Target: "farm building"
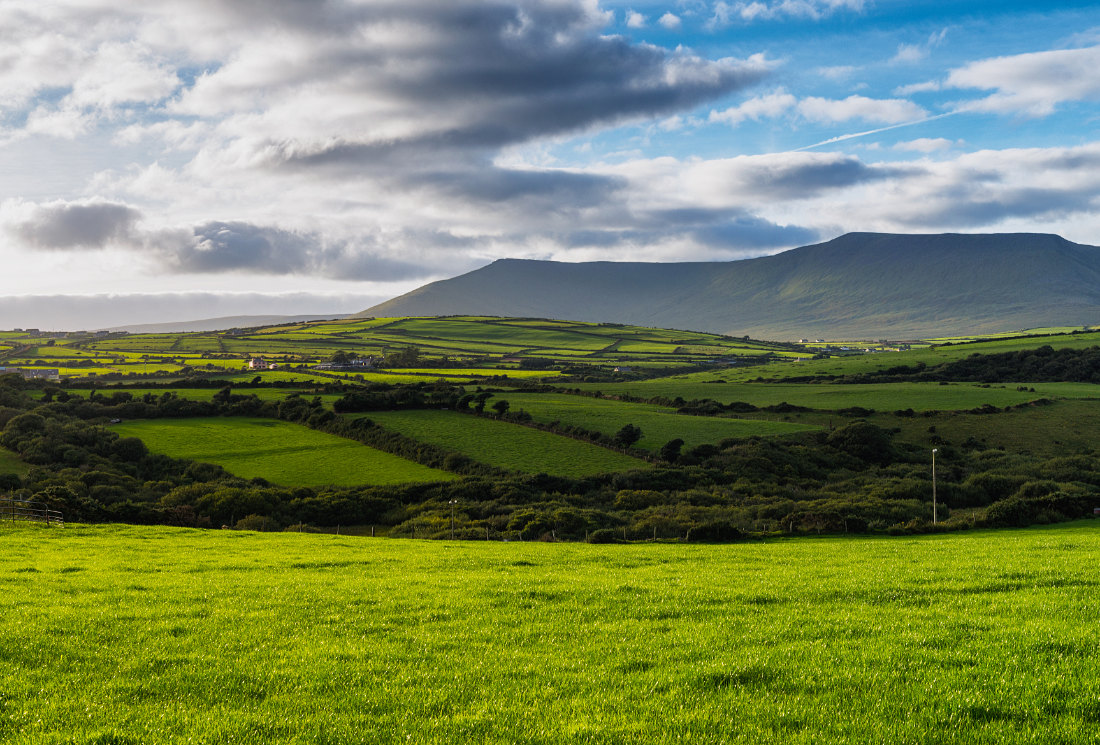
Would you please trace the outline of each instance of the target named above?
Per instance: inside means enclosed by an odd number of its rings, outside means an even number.
[[[32,368],[10,367],[0,367],[0,375],[10,373],[19,373],[25,380],[46,380],[56,382],[61,380],[59,369],[53,368]]]

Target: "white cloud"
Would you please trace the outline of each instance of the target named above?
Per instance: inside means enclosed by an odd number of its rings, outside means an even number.
[[[711,111],[708,121],[735,126],[747,120],[759,121],[765,119],[772,119],[795,113],[810,121],[825,123],[836,123],[855,120],[886,124],[895,124],[924,118],[928,115],[922,108],[905,100],[895,99],[873,99],[855,95],[842,99],[827,99],[819,97],[811,97],[800,100],[786,91],[778,90],[770,94],[749,99],[738,105],[722,111]]]
[[[936,81],[927,81],[901,86],[894,89],[894,95],[905,97],[916,93],[933,92],[941,90],[941,84]]]
[[[909,63],[919,61],[923,59],[928,55],[928,51],[923,45],[915,44],[901,44],[891,61],[895,63]]]
[[[768,1],[758,0],[731,2],[720,0],[713,6],[712,15],[707,25],[711,28],[718,28],[730,25],[736,21],[751,22],[759,20],[772,20],[786,17],[819,20],[841,11],[862,12],[866,4],[865,0],[776,0]]]
[[[1039,52],[981,60],[951,71],[946,85],[956,88],[991,90],[997,91],[982,99],[964,105],[967,110],[1000,113],[1020,113],[1032,116],[1048,116],[1060,105],[1071,101],[1100,100],[1100,45],[1084,48]]]
[[[658,23],[663,27],[669,30],[678,30],[681,28],[682,22],[680,17],[670,12],[666,12],[658,19]]]
[[[850,65],[841,65],[837,66],[831,66],[818,68],[817,72],[823,77],[833,80],[843,80],[848,78],[860,68]]]
[[[901,64],[918,62],[928,57],[932,49],[941,44],[947,36],[947,29],[943,29],[930,35],[926,41],[915,44],[900,44],[896,53],[890,63]]]
[[[626,19],[626,24],[629,28],[636,29],[641,29],[645,27],[647,22],[646,18],[642,13],[631,10],[627,12]]]
[[[833,100],[816,97],[807,98],[800,101],[797,108],[799,113],[808,120],[827,123],[833,123],[854,120],[861,120],[874,123],[893,124],[924,118],[928,115],[922,108],[911,102],[899,99],[873,99],[856,95],[840,100]]]
[[[796,97],[784,91],[780,90],[767,95],[752,98],[734,107],[729,108],[723,111],[712,111],[709,116],[709,121],[722,123],[735,126],[749,119],[756,121],[763,119],[777,118],[795,109],[798,103]]]
[[[660,130],[667,132],[676,131],[682,129],[685,125],[685,121],[683,117],[677,115],[672,117],[669,117],[657,123],[657,125]]]
[[[945,138],[919,138],[909,141],[896,143],[893,147],[894,150],[925,153],[929,153],[951,149],[957,143]]]

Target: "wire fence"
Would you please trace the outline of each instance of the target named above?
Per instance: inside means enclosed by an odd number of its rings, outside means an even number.
[[[0,497],[0,521],[9,522],[32,522],[41,523],[47,526],[64,527],[63,513],[50,507],[43,502],[23,500],[7,497]]]

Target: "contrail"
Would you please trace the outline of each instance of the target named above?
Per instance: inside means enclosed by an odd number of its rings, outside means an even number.
[[[798,152],[807,150],[834,143],[905,127],[911,126],[939,119],[959,113],[958,109],[950,112],[921,119],[897,124],[861,132],[843,135],[831,138],[821,142],[792,150],[791,152]]]

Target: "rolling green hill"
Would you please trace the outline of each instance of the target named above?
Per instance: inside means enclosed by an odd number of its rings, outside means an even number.
[[[1044,234],[906,235],[851,233],[827,242],[770,256],[731,262],[665,263],[604,262],[572,263],[507,259],[455,278],[433,283],[362,312],[360,316],[477,314],[546,317],[679,328],[773,339],[824,338],[907,338],[997,332],[1031,327],[1094,323],[1100,316],[1100,249]]]

